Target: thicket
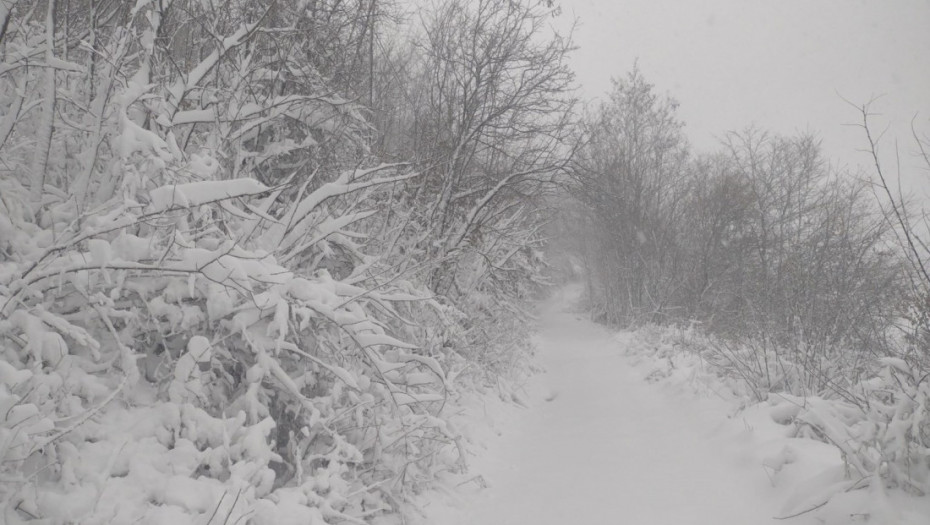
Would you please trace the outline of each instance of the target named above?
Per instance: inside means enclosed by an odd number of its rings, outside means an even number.
[[[228,1],[0,0],[0,521],[7,523],[384,523],[405,506],[405,496],[443,473],[467,468],[464,446],[445,409],[464,390],[490,388],[509,394],[498,378],[518,373],[527,350],[525,304],[542,285],[544,201],[570,156],[571,74],[564,61],[571,42],[543,30],[548,8],[534,3],[453,0],[433,5],[402,29],[399,8],[385,1]]]
[[[654,323],[694,327],[708,338],[686,344],[722,373],[740,379],[759,402],[775,394],[798,405],[792,416],[798,432],[837,445],[850,465],[852,490],[878,480],[921,493],[930,492],[930,352],[928,348],[926,219],[910,213],[908,203],[885,175],[869,125],[868,108],[862,108],[863,129],[875,162],[875,173],[871,177],[836,169],[823,159],[816,139],[806,135],[782,137],[754,129],[728,134],[717,153],[691,155],[672,99],[659,95],[637,70],[615,83],[608,99],[585,118],[586,141],[573,163],[574,233],[587,281],[588,305],[597,318],[621,326]],[[915,131],[915,148],[928,167],[927,140]]]

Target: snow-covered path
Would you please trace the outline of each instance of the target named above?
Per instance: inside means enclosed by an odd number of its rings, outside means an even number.
[[[489,487],[466,496],[458,504],[427,509],[432,525],[510,525],[687,524],[739,525],[783,523],[772,519],[779,511],[771,485],[760,465],[747,459],[732,432],[721,431],[726,409],[712,400],[693,400],[644,381],[642,371],[633,368],[621,354],[622,342],[606,330],[574,314],[551,309],[544,316],[540,338],[540,361],[548,372],[538,375],[529,395],[531,407],[505,424],[503,437],[472,463],[486,478]],[[790,522],[796,525],[807,522],[803,519]]]

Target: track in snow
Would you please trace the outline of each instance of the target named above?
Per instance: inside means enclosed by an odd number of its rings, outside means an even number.
[[[743,525],[782,523],[771,518],[779,513],[768,481],[760,466],[741,459],[737,449],[723,445],[726,441],[717,432],[722,416],[720,404],[690,399],[643,381],[642,373],[632,368],[621,354],[622,342],[602,328],[573,314],[552,310],[544,315],[540,337],[540,362],[548,372],[537,376],[530,402],[532,406],[508,424],[509,431],[475,463],[490,487],[470,495],[453,508],[438,507],[431,510],[429,522],[435,525],[598,525],[602,524]],[[808,523],[803,519],[790,521],[795,525]]]

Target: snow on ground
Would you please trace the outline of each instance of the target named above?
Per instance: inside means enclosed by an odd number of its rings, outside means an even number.
[[[487,444],[471,459],[471,478],[448,485],[444,495],[430,494],[422,498],[422,525],[559,525],[619,523],[745,525],[781,523],[800,525],[827,523],[864,523],[923,525],[930,522],[930,508],[926,500],[859,490],[840,494],[828,505],[803,513],[823,503],[825,496],[846,485],[841,457],[834,447],[806,439],[787,438],[784,427],[776,422],[777,404],[763,404],[737,411],[737,398],[692,361],[670,364],[635,349],[643,344],[634,333],[615,334],[560,307],[574,299],[564,293],[545,310],[538,339],[539,363],[546,371],[534,377],[526,387],[527,410],[489,400],[466,416],[471,442]],[[784,522],[774,518],[802,514]]]

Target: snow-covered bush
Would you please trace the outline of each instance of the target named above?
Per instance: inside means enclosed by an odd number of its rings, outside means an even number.
[[[366,189],[407,177],[388,174],[402,168],[381,167],[369,170],[353,170],[290,203],[274,208],[282,189],[270,189],[251,179],[209,180],[142,188],[111,203],[105,214],[62,224],[57,232],[27,222],[5,208],[1,220],[16,233],[7,243],[0,292],[3,310],[3,359],[0,370],[5,418],[2,424],[5,511],[10,516],[105,522],[108,516],[205,515],[226,504],[228,513],[271,515],[292,497],[328,518],[353,519],[392,508],[398,489],[430,479],[434,468],[458,468],[454,436],[436,416],[450,389],[440,362],[388,334],[387,325],[398,320],[395,303],[423,300],[408,284],[372,283],[362,272],[373,261],[356,245],[357,271],[334,279],[325,268],[327,237],[352,235],[346,228],[361,214],[350,210]],[[313,253],[318,264],[293,271],[283,262]],[[275,491],[284,485],[301,493],[286,498]],[[349,192],[358,194],[342,208],[335,201]],[[136,502],[119,494],[140,486]]]
[[[805,363],[786,363],[774,352],[769,354],[768,363],[757,363],[758,350],[733,348],[718,343],[704,344],[700,351],[701,358],[722,376],[736,378],[752,393],[753,401],[773,401],[784,415],[783,423],[793,425],[794,435],[819,440],[839,448],[848,466],[849,476],[856,478],[863,487],[873,483],[897,487],[922,495],[930,492],[930,418],[927,412],[930,395],[929,377],[916,363],[893,357],[849,363],[850,354],[838,353],[815,367]]]
[[[524,370],[529,316],[522,307],[542,287],[543,197],[565,165],[571,115],[570,73],[563,59],[570,42],[537,39],[547,12],[534,4],[489,2],[475,12],[466,3],[436,7],[435,22],[460,17],[435,44],[454,55],[424,53],[412,77],[374,65],[375,29],[389,20],[382,2],[209,2],[170,0],[106,3],[0,2],[0,382],[0,498],[4,523],[287,523],[378,522],[403,505],[405,492],[427,485],[439,472],[464,469],[464,445],[442,411],[464,388],[500,386],[499,376]],[[413,147],[375,153],[377,108],[361,107],[361,93],[375,106],[376,70],[410,83],[398,92],[447,92],[427,105],[405,98],[397,116],[414,108]],[[460,105],[464,95],[443,79],[426,77],[440,65],[445,79],[472,73],[482,86],[477,104]],[[458,42],[481,38],[464,25],[509,37],[513,42],[472,53]],[[462,63],[510,63],[488,76]]]
[[[15,5],[10,32],[2,36],[2,105],[0,147],[6,172],[0,179],[0,496],[2,522],[85,523],[307,523],[371,521],[401,506],[404,492],[429,482],[438,471],[464,468],[458,438],[439,413],[455,390],[450,364],[463,368],[461,357],[422,336],[411,319],[446,319],[452,330],[460,322],[392,264],[383,247],[368,240],[386,197],[378,192],[418,175],[405,164],[382,165],[367,159],[364,148],[367,127],[359,107],[333,93],[321,75],[298,59],[306,44],[289,24],[312,14],[300,2],[276,4],[266,12],[235,2],[216,9],[201,2],[140,2],[70,20],[75,26],[33,23],[34,12]],[[29,48],[46,30],[53,35],[87,22],[93,42],[66,42],[73,64],[55,56],[59,48]],[[24,66],[44,51],[51,76]],[[47,96],[60,107],[57,113],[35,111]],[[35,138],[51,132],[47,145]]]
[[[637,330],[628,351],[650,364],[649,380],[672,378],[690,384],[696,391],[733,400],[741,407],[765,406],[774,422],[785,426],[785,437],[811,439],[837,447],[846,466],[838,476],[823,474],[837,481],[828,488],[819,487],[813,504],[805,497],[797,512],[824,504],[834,496],[847,491],[871,487],[879,493],[888,488],[899,488],[916,495],[930,494],[930,396],[929,375],[914,362],[892,356],[857,365],[858,375],[841,378],[839,373],[850,370],[848,363],[837,362],[829,388],[817,392],[809,389],[810,372],[804,366],[782,363],[774,352],[768,354],[769,364],[757,362],[758,350],[725,345],[697,330],[647,326]],[[714,375],[714,385],[697,384]]]
[[[903,360],[889,357],[881,359],[881,367],[875,376],[863,381],[858,387],[858,395],[852,402],[805,399],[795,418],[798,432],[810,434],[839,448],[853,475],[923,496],[930,493],[930,415],[927,410],[930,403],[930,386],[927,381],[929,376]]]
[[[697,329],[649,325],[618,336],[623,348],[647,381],[660,383],[667,387],[684,390],[686,394],[725,400],[729,406],[731,422],[722,423],[718,430],[739,438],[731,444],[737,447],[744,461],[752,458],[764,471],[773,488],[785,497],[777,519],[805,516],[799,519],[839,525],[852,522],[903,523],[909,501],[922,507],[930,486],[930,455],[927,410],[928,392],[926,372],[920,374],[914,362],[891,358],[873,361],[865,374],[842,396],[832,391],[822,395],[794,395],[783,390],[775,391],[760,399],[753,390],[763,383],[749,384],[717,354],[720,346]]]

